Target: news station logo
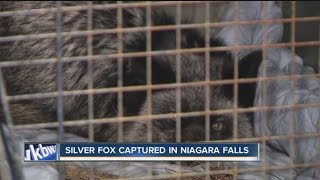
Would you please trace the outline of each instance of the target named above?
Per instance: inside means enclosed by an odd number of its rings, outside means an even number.
[[[24,153],[25,161],[56,161],[57,159],[57,144],[47,143],[25,143],[24,146]]]

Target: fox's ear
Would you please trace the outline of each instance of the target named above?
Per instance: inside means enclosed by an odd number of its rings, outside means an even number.
[[[258,70],[261,64],[263,58],[262,56],[262,52],[260,51],[254,51],[240,60],[239,65],[239,77],[242,78],[253,78],[257,77]]]
[[[255,51],[244,57],[239,61],[238,68],[238,78],[256,78],[258,73],[258,70],[262,61],[262,52],[260,51]],[[254,102],[255,92],[256,86],[256,82],[251,82],[253,83],[239,83],[238,86],[238,105],[242,107],[252,107]],[[234,67],[233,60],[231,61],[226,61],[226,63],[224,63],[223,74],[223,79],[233,79],[234,71]],[[227,97],[233,98],[233,84],[229,84],[231,85],[225,85],[222,90]]]
[[[239,78],[256,78],[258,73],[259,68],[263,58],[262,56],[262,52],[260,51],[256,51],[241,59],[239,63]],[[251,83],[239,83],[238,96],[238,102],[240,106],[245,107],[252,107],[254,102],[255,93],[256,87],[257,82],[253,82]]]

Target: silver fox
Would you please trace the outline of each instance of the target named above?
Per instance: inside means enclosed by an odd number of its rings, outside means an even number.
[[[56,92],[56,63],[40,63],[2,68],[8,95]],[[93,77],[89,78],[87,61],[81,61],[63,62],[63,91],[88,89],[88,80],[92,78],[93,88],[104,88],[117,87],[118,77],[118,67],[117,58],[107,58],[103,59],[92,59]],[[0,56],[2,62],[7,61],[30,60],[55,58],[57,52],[56,37],[48,37],[10,41],[0,44]],[[6,36],[56,33],[56,12],[42,12],[26,15],[14,15],[6,17],[0,17],[0,32],[2,37]],[[30,124],[42,120],[50,122],[56,120],[56,98],[45,98],[11,102],[10,106],[13,118],[16,124]],[[205,57],[204,53],[182,53],[180,61],[181,67],[181,82],[196,82],[205,80]],[[175,55],[154,55],[152,59],[152,84],[176,83],[176,64]],[[229,51],[210,52],[210,80],[234,79],[234,59]],[[123,62],[123,86],[146,85],[146,57],[124,57]],[[181,88],[181,112],[205,111],[205,87],[201,86]],[[64,96],[64,120],[73,120],[88,119],[88,95]],[[181,141],[200,141],[205,140],[205,118],[201,116],[185,117],[181,119]],[[210,110],[233,109],[233,84],[210,85]],[[164,90],[152,90],[152,114],[176,113],[176,89],[166,89]],[[233,138],[233,114],[210,115],[210,140]],[[132,116],[147,114],[146,91],[123,92],[123,116]],[[94,118],[117,117],[117,93],[97,94],[93,94],[94,102]],[[176,142],[176,124],[175,119],[153,119],[152,124],[152,141],[159,142]],[[88,51],[87,35],[62,36],[62,57],[88,56]],[[92,35],[92,45],[93,55],[106,55],[117,53],[117,49],[119,40],[116,33],[101,33]],[[86,31],[88,23],[87,10],[62,12],[62,32]],[[117,27],[117,9],[100,9],[93,9],[92,20],[93,30],[112,29]],[[172,49],[176,49],[176,30],[152,31],[152,51]],[[124,32],[122,38],[123,52],[140,52],[146,51],[146,32]],[[124,141],[147,141],[147,127],[145,121],[132,121],[123,123]],[[239,78],[256,77],[261,60],[261,54],[258,50],[239,61]],[[145,8],[123,8],[122,26],[126,28],[146,26],[146,17]],[[196,29],[181,29],[181,48],[194,48],[205,47],[205,39]],[[95,141],[117,141],[118,123],[95,124],[94,129]],[[8,11],[56,7],[56,2],[13,2],[1,2],[1,11]],[[255,83],[249,84],[239,84],[239,95],[238,102],[240,107],[250,107],[253,103]],[[238,114],[238,137],[252,137],[252,117],[248,114]],[[175,24],[175,19],[163,12],[153,10],[151,18],[153,26]],[[64,128],[68,131],[86,137],[88,136],[88,125],[83,125]],[[210,47],[223,46],[223,41],[211,37]],[[87,2],[62,2],[63,6],[85,5]],[[5,116],[0,112],[2,122]]]

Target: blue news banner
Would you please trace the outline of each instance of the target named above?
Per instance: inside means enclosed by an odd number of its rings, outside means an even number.
[[[48,143],[25,143],[25,161],[259,161],[259,152],[260,150],[259,143],[62,143],[58,144]]]

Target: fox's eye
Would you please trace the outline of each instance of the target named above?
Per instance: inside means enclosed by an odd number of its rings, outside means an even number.
[[[213,124],[212,122],[211,128],[212,126],[213,130],[217,131],[221,131],[224,127],[224,124],[221,122],[214,122]]]

